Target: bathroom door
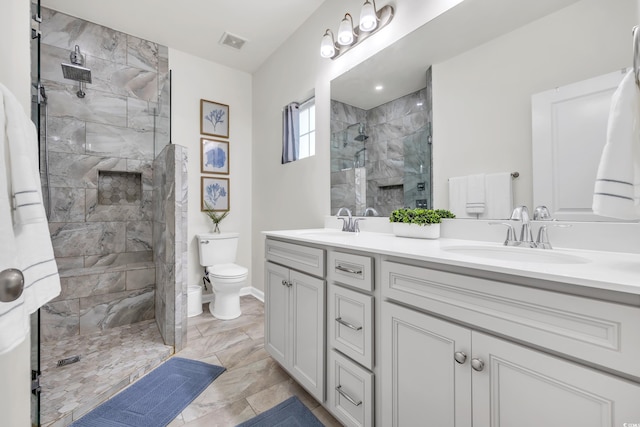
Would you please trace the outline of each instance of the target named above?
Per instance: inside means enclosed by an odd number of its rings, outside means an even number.
[[[533,206],[546,205],[549,209],[553,218],[565,220],[601,221],[606,218],[595,215],[591,210],[595,181],[600,159],[606,140],[607,125],[612,96],[625,74],[620,70],[532,95],[532,142],[533,164]]]
[[[31,3],[31,25],[32,29],[31,34],[31,72],[32,92],[31,115],[32,120],[36,126],[40,140],[42,133],[42,109],[40,89],[40,21],[40,0]],[[31,315],[30,323],[31,325],[31,396],[31,422],[32,426],[40,426],[40,389],[39,385],[40,367],[40,312],[39,310]]]

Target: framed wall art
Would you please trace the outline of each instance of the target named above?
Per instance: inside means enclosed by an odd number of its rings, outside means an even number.
[[[229,178],[203,177],[201,179],[201,211],[209,210],[214,211],[228,211],[230,208]]]
[[[229,143],[230,142],[205,138],[201,138],[201,173],[211,173],[227,175],[229,174]]]
[[[200,134],[214,136],[225,138],[229,138],[229,122],[230,110],[228,105],[212,101],[201,99],[200,120]]]

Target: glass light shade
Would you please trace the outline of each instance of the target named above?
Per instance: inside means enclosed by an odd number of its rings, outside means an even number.
[[[351,20],[351,15],[347,13],[344,18],[341,22],[339,26],[338,33],[338,43],[344,46],[352,44],[354,40],[353,27],[352,18]]]
[[[322,57],[326,58],[330,58],[334,56],[336,52],[335,51],[335,47],[333,37],[329,30],[327,30],[324,35],[321,42],[320,53]]]
[[[374,5],[368,0],[367,0],[362,7],[360,16],[360,20],[359,27],[361,31],[369,32],[374,30],[377,26],[377,17]]]

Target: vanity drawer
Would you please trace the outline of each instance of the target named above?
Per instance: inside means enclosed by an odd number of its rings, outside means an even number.
[[[269,239],[266,240],[265,256],[267,260],[279,264],[320,277],[324,277],[325,267],[325,258],[323,249],[316,248]]]
[[[367,291],[373,291],[373,257],[345,253],[334,251],[330,251],[328,255],[328,279],[334,281]]]
[[[386,261],[382,261],[382,296],[387,298],[467,324],[473,328],[482,329],[526,343],[634,376],[640,379],[640,365],[637,358],[640,353],[640,335],[637,331],[640,320],[640,308],[503,282]]]
[[[330,284],[328,292],[328,313],[327,317],[329,336],[329,347],[333,347],[369,369],[373,369],[373,297],[362,293],[333,284]]]
[[[373,374],[342,355],[333,349],[329,352],[328,381],[328,403],[330,412],[343,424],[350,427],[373,426],[374,403],[373,394]]]

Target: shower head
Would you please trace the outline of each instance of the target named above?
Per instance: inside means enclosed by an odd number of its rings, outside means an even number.
[[[80,65],[62,63],[61,66],[62,66],[63,76],[66,79],[72,80],[85,83],[92,83],[91,73],[90,69]]]
[[[77,96],[84,99],[85,93],[83,90],[83,83],[92,83],[91,70],[84,66],[84,57],[81,53],[78,45],[75,45],[75,49],[70,55],[70,64],[64,63],[61,64],[64,79],[73,80],[79,82],[79,89],[77,92]]]

